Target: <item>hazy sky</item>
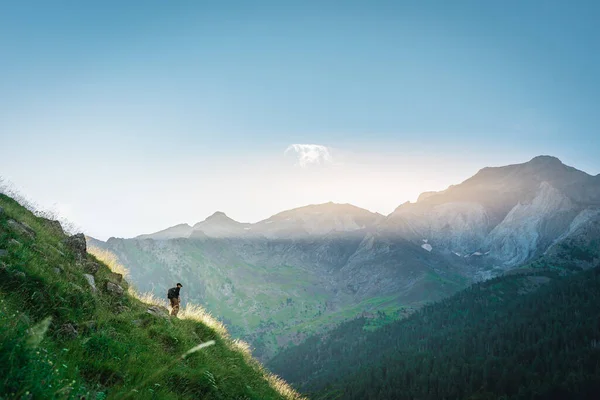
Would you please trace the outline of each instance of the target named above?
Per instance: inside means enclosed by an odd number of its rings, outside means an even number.
[[[41,205],[55,208],[90,234],[101,238],[138,235],[183,222],[196,223],[218,209],[238,220],[253,222],[294,206],[331,201],[353,204],[386,214],[423,191],[439,190],[465,179],[483,167],[526,161],[536,155],[550,154],[593,175],[600,173],[600,1],[366,1],[362,2],[286,1],[21,1],[0,1],[0,174]]]

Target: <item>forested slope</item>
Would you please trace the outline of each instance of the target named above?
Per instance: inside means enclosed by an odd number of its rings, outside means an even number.
[[[405,320],[392,323],[374,332],[364,330],[365,320],[360,319],[341,325],[323,337],[312,337],[300,346],[285,351],[272,360],[270,366],[289,381],[310,392],[318,399],[495,399],[500,398],[533,399],[597,398],[600,388],[600,266],[584,272],[568,273],[564,270],[543,270],[502,277],[474,285],[450,298],[427,306]]]

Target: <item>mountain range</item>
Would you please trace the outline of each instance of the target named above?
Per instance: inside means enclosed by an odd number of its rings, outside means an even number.
[[[205,304],[208,309],[223,317],[232,332],[247,339],[262,358],[269,358],[280,349],[300,342],[310,334],[324,330],[344,320],[381,311],[393,319],[402,318],[428,302],[444,298],[474,282],[499,276],[545,255],[559,254],[565,242],[598,240],[596,227],[600,221],[600,175],[593,176],[565,165],[556,157],[540,156],[524,163],[499,167],[484,168],[465,181],[440,192],[424,192],[415,203],[404,203],[386,217],[348,204],[331,203],[308,206],[282,212],[255,224],[236,222],[220,211],[192,226],[185,224],[130,239],[110,238],[106,243],[88,237],[88,244],[112,251],[131,271],[131,280],[142,290],[149,290],[161,296],[174,281],[185,281],[185,294],[189,300]],[[588,268],[598,260],[583,257],[572,261],[579,267]]]
[[[295,239],[316,236],[322,236],[337,232],[350,232],[372,228],[385,219],[383,215],[376,213],[348,204],[336,204],[331,202],[325,204],[311,205],[290,210],[279,213],[267,219],[254,224],[238,222],[228,217],[225,213],[218,211],[204,220],[191,226],[187,224],[180,224],[155,233],[140,235],[135,239],[143,239],[166,240],[178,238],[201,238],[205,237],[220,238],[246,238]]]

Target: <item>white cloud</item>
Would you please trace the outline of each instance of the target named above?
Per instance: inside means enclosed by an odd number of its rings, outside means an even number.
[[[285,150],[284,154],[287,155],[291,153],[297,157],[297,165],[303,168],[314,166],[320,166],[333,164],[333,158],[330,151],[326,146],[314,144],[292,144]]]

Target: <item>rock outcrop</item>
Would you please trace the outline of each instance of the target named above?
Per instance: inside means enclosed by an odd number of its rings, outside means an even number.
[[[169,317],[169,310],[164,307],[156,305],[152,306],[147,309],[147,313],[158,317],[167,318]]]
[[[105,288],[108,293],[114,296],[122,296],[124,293],[124,289],[120,286],[114,283],[109,281],[110,282],[106,282],[106,284]]]
[[[85,262],[85,266],[84,268],[87,273],[93,275],[95,275],[98,271],[100,267],[101,266],[97,263],[93,261],[89,261],[89,260]]]
[[[60,222],[58,221],[45,218],[41,218],[47,226],[56,234],[61,236],[64,235],[64,231]]]
[[[12,219],[8,219],[7,223],[10,229],[21,235],[25,235],[31,239],[35,238],[36,234],[34,230],[25,223],[18,222]]]
[[[87,248],[85,236],[81,233],[67,237],[64,241],[65,245],[72,250],[78,260],[83,261],[87,259]]]
[[[90,274],[84,274],[84,276],[90,286],[91,290],[94,292],[98,291],[97,290],[94,276]]]

